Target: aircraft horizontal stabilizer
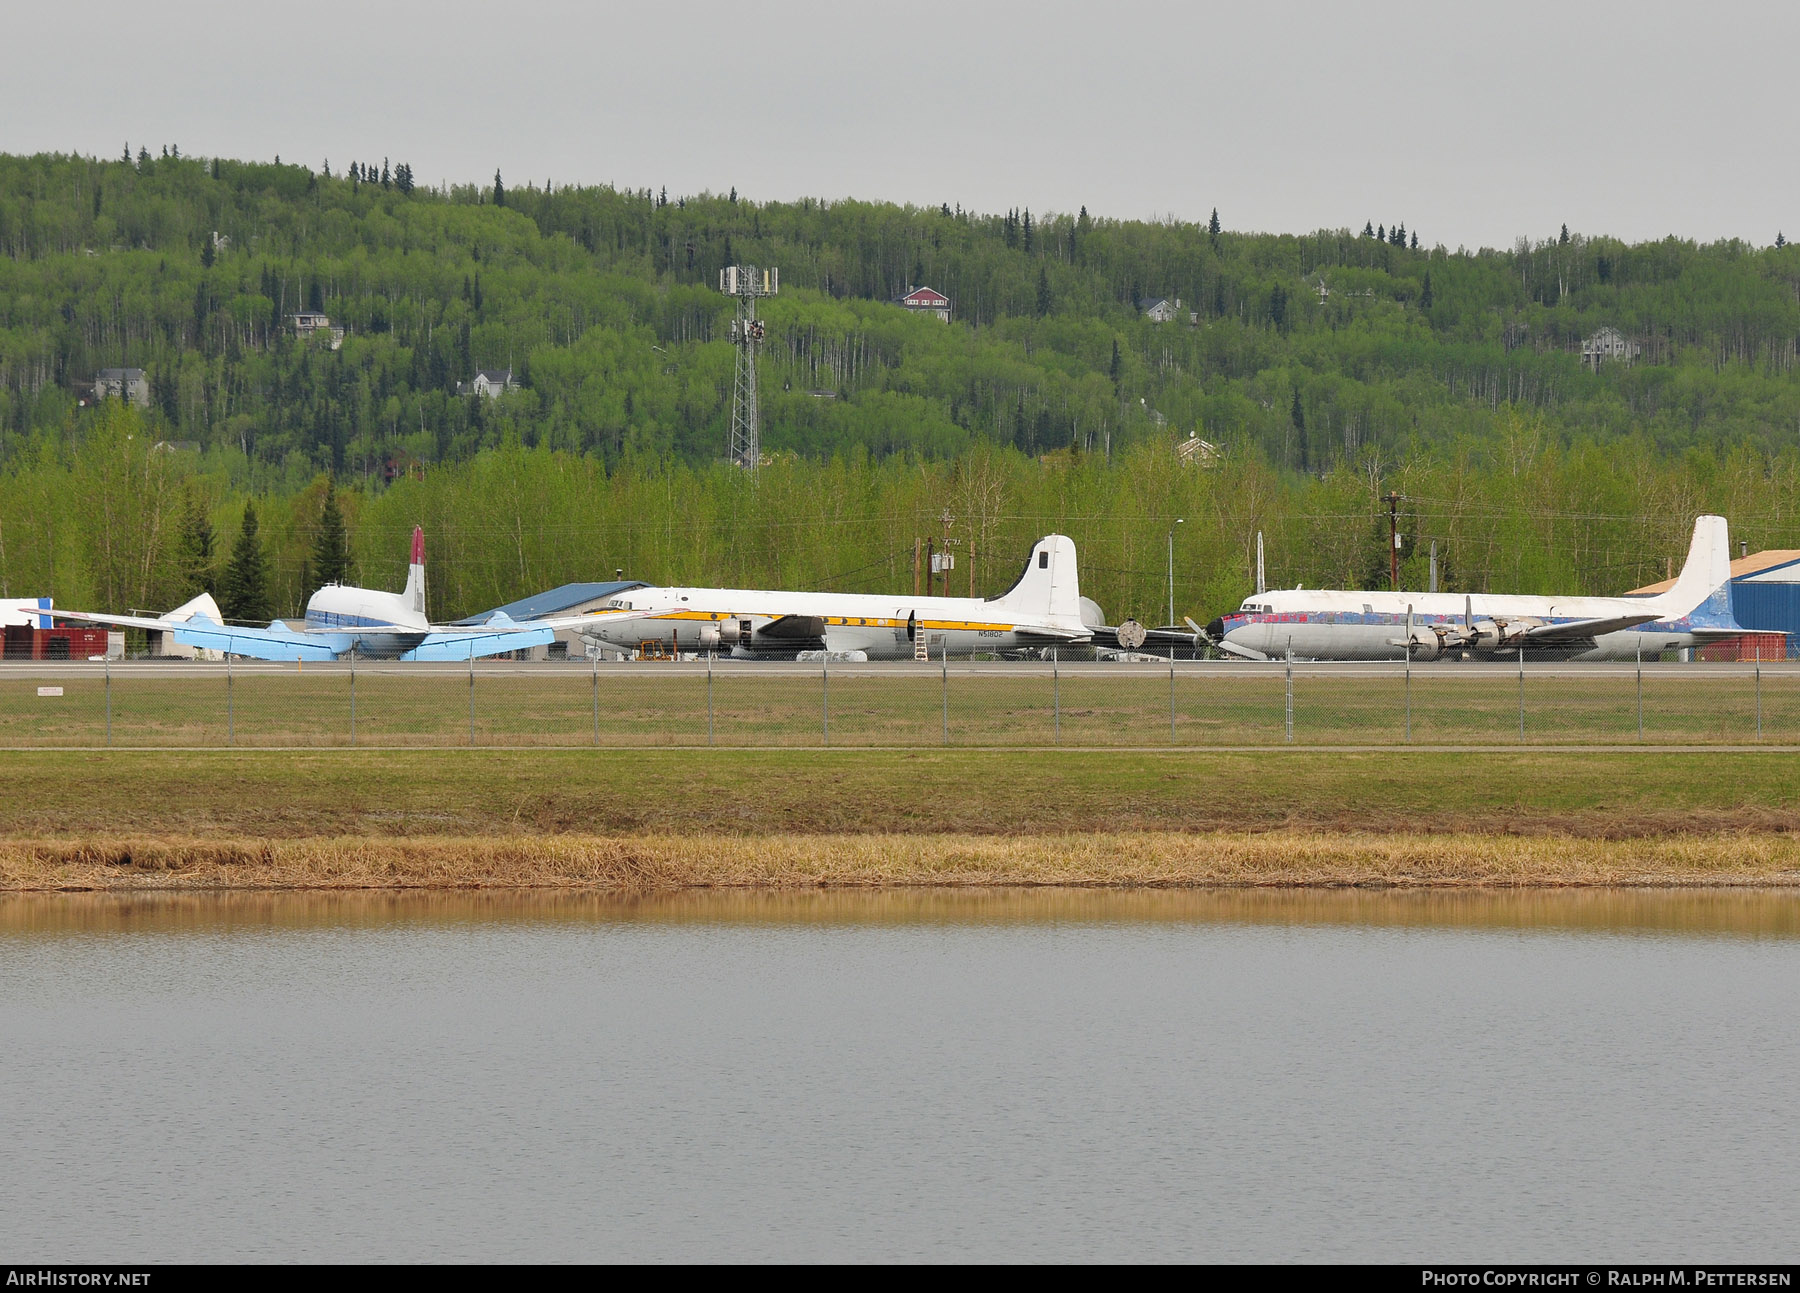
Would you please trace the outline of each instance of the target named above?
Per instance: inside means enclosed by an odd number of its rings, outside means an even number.
[[[1095,634],[1087,630],[1066,629],[1048,626],[1017,625],[1012,630],[1015,637],[1025,640],[1042,642],[1047,645],[1075,642],[1084,643],[1090,640]]]

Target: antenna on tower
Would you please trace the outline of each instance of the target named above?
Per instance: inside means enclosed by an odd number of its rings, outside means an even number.
[[[765,338],[765,325],[756,318],[756,299],[776,295],[779,289],[779,269],[770,267],[760,269],[753,265],[724,266],[720,271],[720,291],[736,300],[738,308],[731,327],[731,338],[736,350],[735,374],[728,454],[734,465],[753,471],[759,466],[761,456],[755,355],[757,347]]]

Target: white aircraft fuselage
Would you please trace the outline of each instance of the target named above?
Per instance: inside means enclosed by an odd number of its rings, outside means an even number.
[[[1535,657],[1592,661],[1648,658],[1744,631],[1732,616],[1729,593],[1729,540],[1723,517],[1698,517],[1688,559],[1673,589],[1654,597],[1544,596],[1340,590],[1273,590],[1253,595],[1236,611],[1212,622],[1206,633],[1225,651],[1249,658],[1341,660],[1377,660],[1455,658],[1515,658],[1521,648]]]
[[[726,653],[739,658],[773,658],[810,650],[865,653],[870,659],[911,659],[922,636],[930,653],[1003,652],[1090,641],[1092,634],[1081,615],[1075,547],[1066,536],[1050,535],[1035,545],[1019,580],[1008,592],[994,599],[692,587],[645,587],[619,594],[579,631],[625,651],[655,646],[670,650]]]

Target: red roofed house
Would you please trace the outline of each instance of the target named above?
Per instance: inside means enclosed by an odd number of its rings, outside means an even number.
[[[951,303],[949,298],[928,287],[909,288],[906,294],[896,299],[895,303],[909,310],[933,314],[944,322],[950,322]]]

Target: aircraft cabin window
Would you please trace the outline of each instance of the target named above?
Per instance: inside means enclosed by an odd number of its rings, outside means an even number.
[[[1040,551],[1038,564],[1040,569],[1047,569],[1048,561],[1048,555],[1047,551]]]

